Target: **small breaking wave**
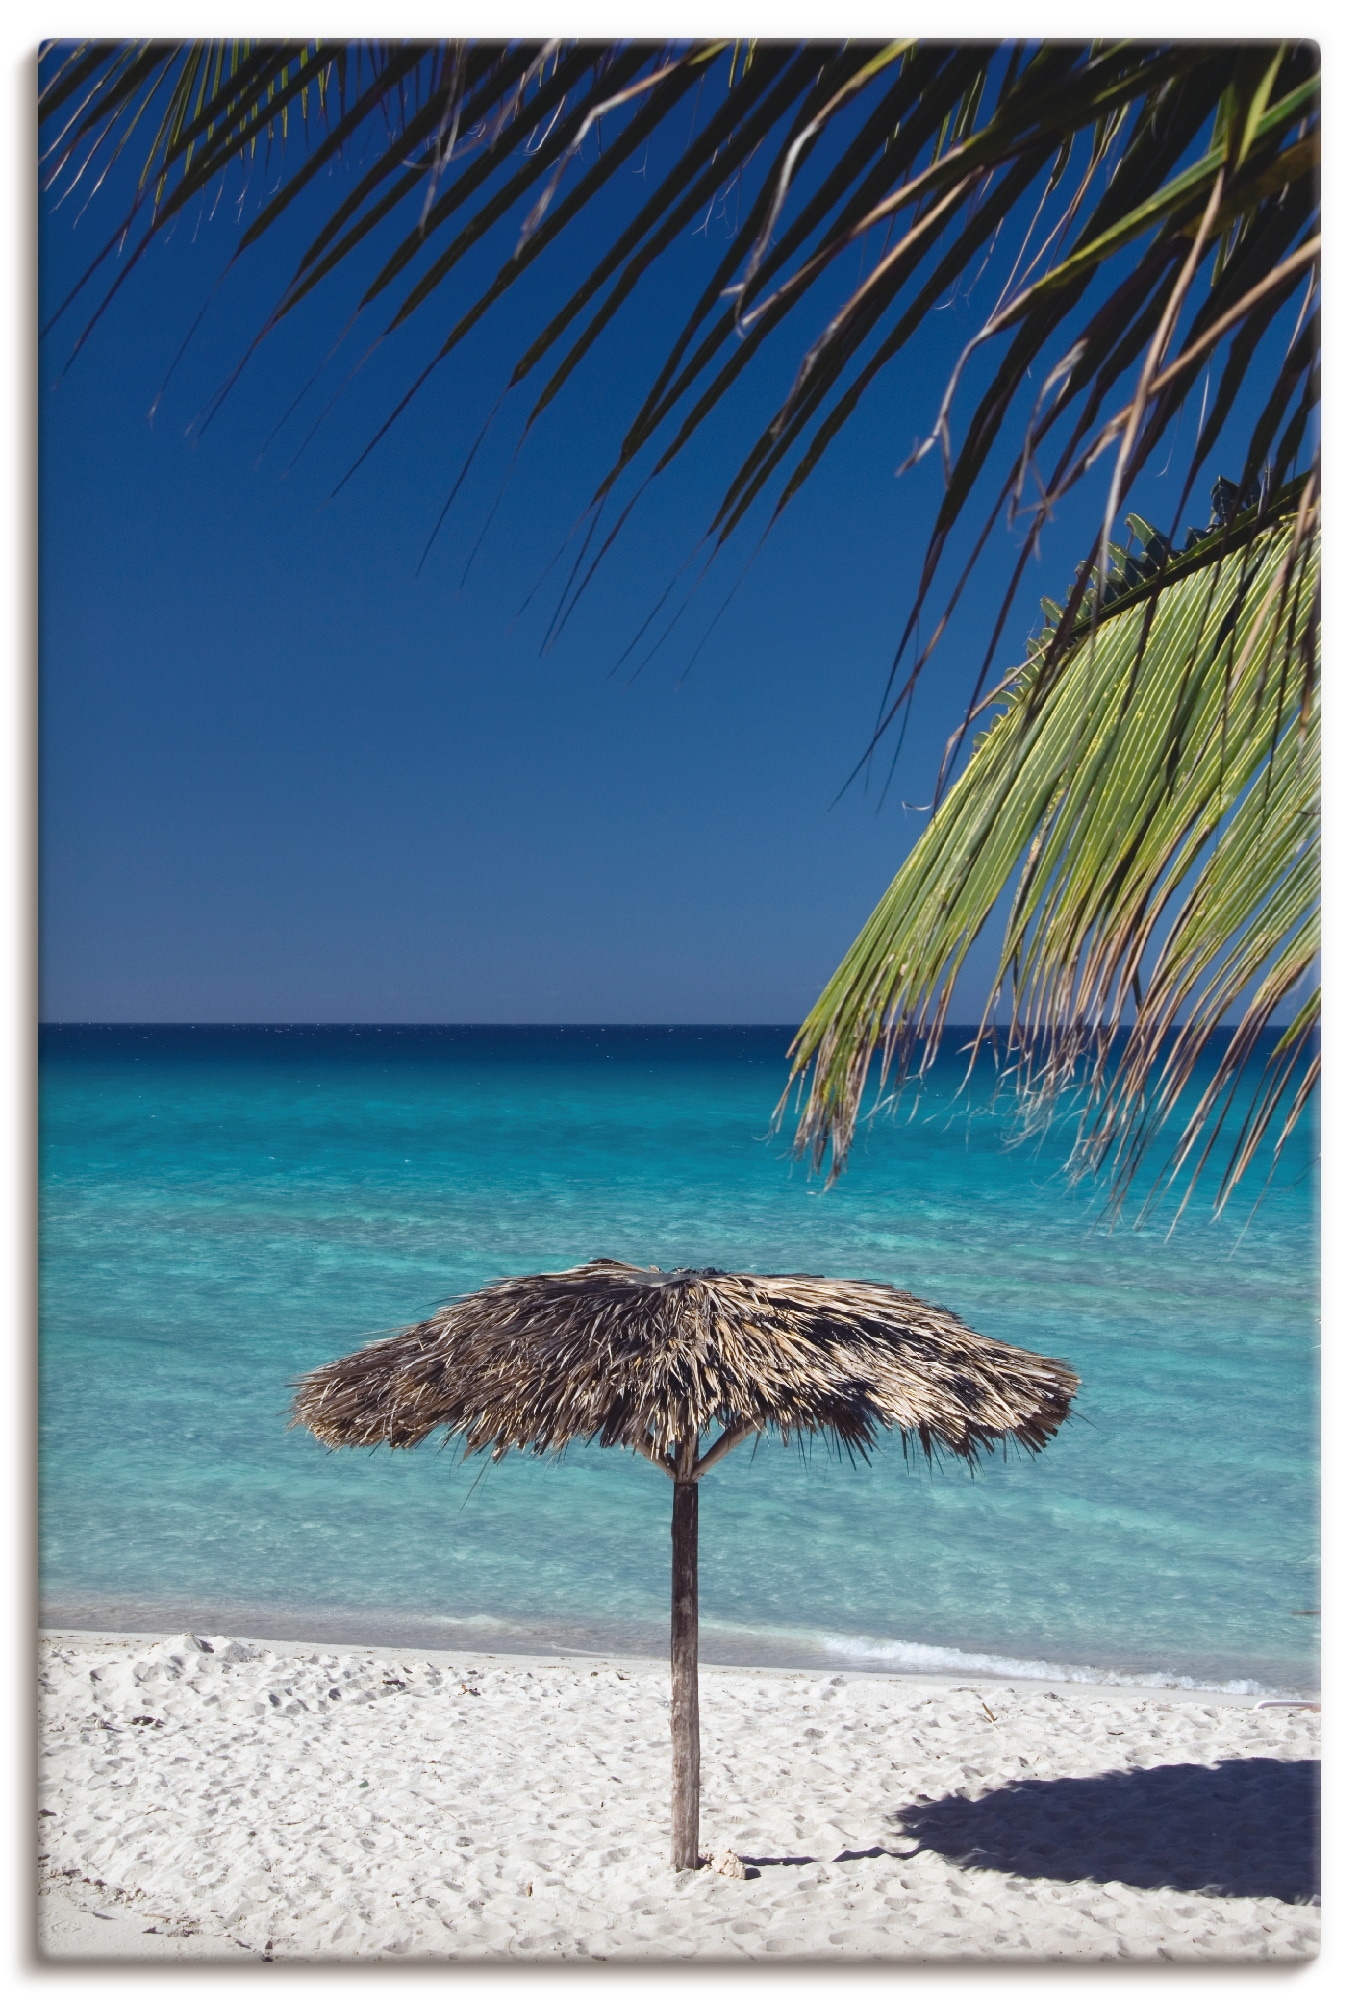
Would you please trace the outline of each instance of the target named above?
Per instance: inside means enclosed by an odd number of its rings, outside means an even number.
[[[904,1673],[984,1675],[989,1678],[1023,1679],[1143,1688],[1150,1687],[1260,1695],[1275,1694],[1281,1691],[1251,1678],[1212,1680],[1158,1670],[1124,1671],[1074,1664],[968,1652],[956,1648],[900,1641],[826,1635],[820,1640],[827,1654],[850,1665]]]

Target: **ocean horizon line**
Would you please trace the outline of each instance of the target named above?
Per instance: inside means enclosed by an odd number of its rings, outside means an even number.
[[[418,1020],[386,1021],[350,1020],[100,1020],[73,1019],[39,1019],[38,1028],[127,1029],[171,1028],[181,1029],[232,1028],[243,1030],[289,1028],[316,1029],[396,1028],[523,1029],[641,1030],[696,1031],[763,1029],[795,1032],[800,1024],[795,1021],[600,1021],[526,1020],[504,1021],[466,1020]],[[960,1032],[973,1032],[978,1023],[953,1023]]]
[[[800,1020],[696,1021],[496,1020],[223,1019],[219,1020],[40,1018],[36,1024],[40,1033],[58,1031],[295,1032],[422,1031],[482,1033],[497,1032],[666,1033],[779,1033],[797,1035],[802,1024]],[[944,1031],[946,1038],[1005,1034],[1011,1025],[1004,1019],[985,1024],[974,1021],[949,1020]],[[1208,1042],[1229,1039],[1238,1024],[1228,1021],[1208,1033]],[[1124,1035],[1129,1031],[1124,1023],[1114,1033]],[[1289,1023],[1273,1024],[1281,1034]],[[1320,1038],[1314,1030],[1308,1041]]]

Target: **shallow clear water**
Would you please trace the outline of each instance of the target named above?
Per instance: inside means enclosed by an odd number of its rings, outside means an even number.
[[[669,1485],[655,1469],[622,1452],[576,1447],[559,1463],[515,1459],[489,1468],[429,1443],[412,1453],[330,1453],[286,1423],[289,1377],[490,1278],[608,1255],[644,1263],[816,1272],[892,1280],[950,1307],[981,1332],[1069,1359],[1083,1377],[1077,1412],[1042,1457],[922,1468],[888,1448],[868,1468],[770,1443],[737,1452],[702,1484],[702,1604],[706,1657],[910,1668],[1129,1674],[1295,1688],[1313,1684],[1316,1640],[1316,1270],[1309,1136],[1301,1133],[1243,1235],[1250,1199],[1215,1225],[1202,1202],[1175,1231],[1106,1230],[1088,1195],[1068,1192],[1052,1155],[1013,1150],[987,1093],[959,1110],[957,1060],[944,1062],[917,1116],[873,1129],[842,1182],[825,1194],[765,1131],[784,1077],[782,1029],[45,1029],[42,1058],[42,1565],[49,1618],[148,1629],[196,1621],[316,1637],[419,1636],[430,1642],[660,1649],[668,1611]]]

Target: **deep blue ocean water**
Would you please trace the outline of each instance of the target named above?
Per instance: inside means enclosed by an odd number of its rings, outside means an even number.
[[[705,1658],[1185,1680],[1294,1690],[1314,1684],[1317,1631],[1316,1242],[1310,1133],[1299,1131],[1270,1187],[1213,1222],[1200,1199],[1174,1231],[1106,1227],[1097,1201],[1064,1185],[1058,1150],[1015,1149],[988,1087],[960,1100],[958,1058],[943,1061],[914,1116],[876,1124],[828,1193],[767,1132],[790,1032],[765,1028],[118,1028],[46,1028],[41,1056],[41,1579],[49,1621],[124,1629],[202,1629],[527,1648],[662,1650],[668,1609],[669,1482],[622,1451],[575,1447],[560,1461],[465,1462],[456,1450],[332,1454],[286,1423],[290,1377],[491,1278],[609,1255],[645,1264],[812,1271],[893,1281],[951,1308],[981,1332],[1069,1359],[1084,1382],[1074,1417],[1042,1456],[929,1468],[887,1448],[865,1469],[814,1446],[742,1448],[702,1483],[701,1601]]]

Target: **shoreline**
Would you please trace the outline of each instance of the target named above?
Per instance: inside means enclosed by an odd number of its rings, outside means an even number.
[[[307,1961],[1003,1960],[1296,1961],[1314,1956],[1319,1933],[1315,1846],[1316,1714],[1187,1691],[717,1665],[703,1670],[703,1850],[739,1855],[745,1878],[668,1868],[668,1671],[665,1661],[396,1648],[326,1649],[301,1641],[257,1642],[200,1632],[195,1636],[48,1634],[41,1639],[39,1950],[48,1961],[181,1957]]]
[[[529,1658],[655,1660],[668,1658],[668,1632],[659,1622],[619,1621],[545,1623],[484,1616],[444,1617],[392,1609],[373,1611],[330,1605],[289,1608],[240,1600],[56,1599],[39,1606],[39,1630],[130,1637],[190,1631],[233,1631],[260,1643],[348,1649],[380,1647],[454,1654],[498,1654]],[[1199,1673],[1137,1661],[1120,1665],[1041,1658],[874,1636],[735,1627],[712,1619],[700,1622],[699,1659],[703,1667],[846,1673],[896,1679],[1018,1681],[1031,1685],[1135,1691],[1180,1692],[1193,1696],[1314,1700],[1319,1697],[1319,1672],[1254,1662],[1254,1672],[1229,1668]]]
[[[702,1678],[749,1677],[777,1682],[830,1681],[872,1684],[887,1681],[911,1688],[958,1691],[977,1683],[1018,1692],[1070,1697],[1078,1701],[1142,1699],[1166,1703],[1254,1710],[1261,1699],[1304,1710],[1320,1702],[1316,1693],[1260,1696],[1254,1691],[1149,1683],[1062,1680],[1003,1674],[919,1672],[888,1668],[861,1668],[825,1660],[814,1666],[713,1661],[699,1657]],[[427,1663],[447,1672],[579,1668],[669,1679],[669,1658],[659,1654],[606,1653],[584,1650],[529,1652],[512,1646],[437,1648],[394,1640],[357,1643],[311,1638],[285,1638],[235,1631],[222,1636],[222,1643],[257,1647],[279,1658],[317,1664],[381,1653],[403,1662]],[[149,1648],[178,1642],[178,1633],[42,1625],[37,1633],[41,1643],[96,1642],[112,1647]],[[200,1624],[196,1634],[217,1643],[218,1633]]]

